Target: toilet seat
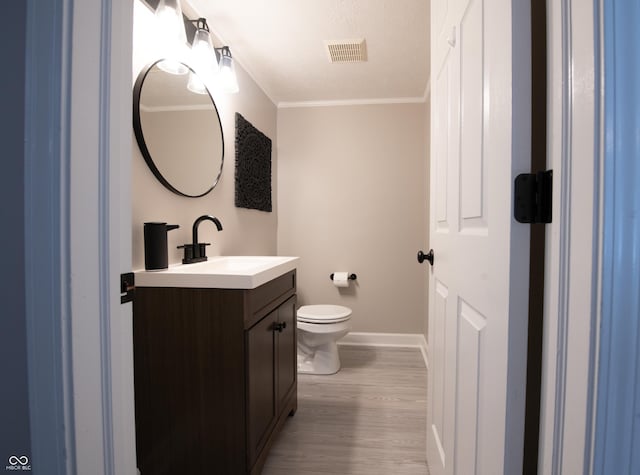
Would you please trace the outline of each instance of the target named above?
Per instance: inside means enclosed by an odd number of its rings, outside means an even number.
[[[325,324],[312,323],[299,321],[297,323],[297,329],[311,334],[318,335],[323,335],[344,333],[345,335],[350,329],[350,322],[347,321]]]
[[[299,308],[297,312],[297,317],[299,322],[318,324],[327,324],[343,322],[349,319],[352,313],[351,309],[343,306],[335,305],[307,305]]]

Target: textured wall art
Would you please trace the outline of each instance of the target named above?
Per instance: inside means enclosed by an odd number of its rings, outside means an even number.
[[[271,157],[272,141],[237,112],[235,118],[236,134],[235,143],[236,157],[235,180],[235,206],[239,207],[271,212],[272,208],[271,191]]]

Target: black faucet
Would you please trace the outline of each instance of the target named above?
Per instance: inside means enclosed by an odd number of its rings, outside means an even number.
[[[198,243],[198,227],[202,221],[211,221],[215,224],[218,231],[224,230],[221,223],[217,218],[209,215],[203,215],[196,219],[193,225],[192,232],[192,244],[185,244],[177,247],[184,249],[184,256],[182,262],[185,264],[207,261],[206,250],[206,246],[210,245],[210,243]]]

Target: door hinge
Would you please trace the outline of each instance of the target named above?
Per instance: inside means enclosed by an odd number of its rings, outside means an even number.
[[[548,170],[540,172],[518,175],[515,180],[514,192],[515,196],[514,203],[514,216],[517,221],[521,223],[552,223],[552,170]]]
[[[133,272],[121,274],[120,285],[121,300],[121,304],[133,301],[135,292],[135,277]]]

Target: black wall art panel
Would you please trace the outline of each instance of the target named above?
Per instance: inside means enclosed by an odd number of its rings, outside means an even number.
[[[236,133],[235,143],[236,157],[235,180],[235,206],[239,207],[271,212],[272,208],[271,189],[271,157],[272,143],[270,139],[257,129],[240,114],[236,113],[235,117]]]

